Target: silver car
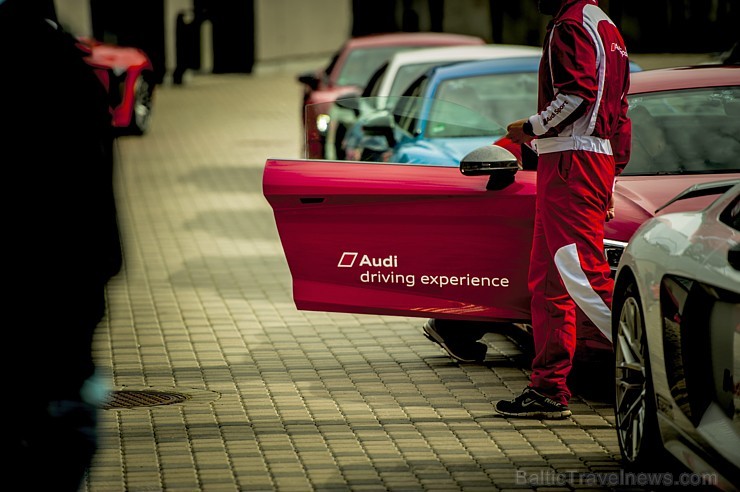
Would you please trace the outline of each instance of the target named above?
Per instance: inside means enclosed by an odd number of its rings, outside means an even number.
[[[632,469],[656,471],[674,458],[696,474],[712,477],[721,490],[736,490],[740,479],[740,180],[729,180],[694,185],[656,211],[657,216],[643,224],[632,237],[620,261],[617,273],[613,309],[613,335],[615,354],[615,411],[618,440],[625,464]]]

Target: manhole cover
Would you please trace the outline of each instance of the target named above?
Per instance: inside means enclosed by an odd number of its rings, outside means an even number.
[[[166,392],[150,390],[118,390],[112,392],[109,402],[102,407],[105,409],[143,407],[159,406],[180,403],[187,401],[190,397],[185,394],[173,392]]]

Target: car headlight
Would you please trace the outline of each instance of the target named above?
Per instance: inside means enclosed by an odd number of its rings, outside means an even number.
[[[328,130],[331,118],[328,114],[319,114],[316,118],[316,125],[317,129],[321,134],[325,134]]]
[[[611,270],[615,273],[619,264],[622,255],[627,244],[626,242],[606,239],[604,241],[604,253]]]

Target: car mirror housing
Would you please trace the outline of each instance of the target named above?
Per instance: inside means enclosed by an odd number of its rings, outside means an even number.
[[[297,79],[301,83],[311,88],[311,90],[317,90],[319,84],[319,80],[315,73],[311,72],[305,72],[307,73],[300,74]]]
[[[393,147],[397,144],[394,135],[394,121],[392,115],[386,111],[380,111],[369,117],[362,127],[363,133],[369,136],[378,136],[385,137],[388,142],[389,147]]]
[[[502,189],[514,182],[515,173],[519,170],[519,164],[517,158],[509,151],[502,147],[495,145],[485,145],[474,150],[464,156],[460,163],[460,170],[463,175],[470,176],[486,175],[490,176],[486,189],[491,190]]]

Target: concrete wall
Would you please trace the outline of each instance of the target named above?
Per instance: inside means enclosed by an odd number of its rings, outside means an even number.
[[[61,25],[70,32],[76,35],[90,37],[92,36],[92,26],[89,0],[55,0],[55,7],[58,19]]]
[[[315,63],[314,59],[328,59],[351,35],[352,7],[352,0],[255,0],[255,70],[262,70],[279,67],[285,64]]]

